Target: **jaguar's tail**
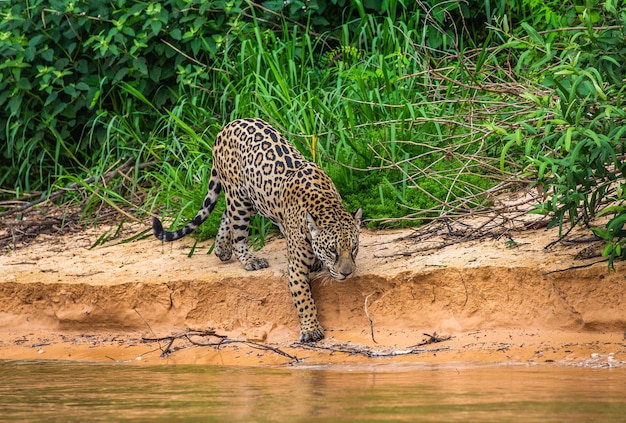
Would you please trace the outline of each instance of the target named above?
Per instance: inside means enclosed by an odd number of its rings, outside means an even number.
[[[193,220],[183,228],[173,232],[165,231],[161,222],[158,218],[154,217],[153,220],[152,226],[155,237],[163,241],[171,241],[179,239],[187,235],[192,232],[204,222],[209,216],[213,210],[217,202],[221,189],[221,182],[215,169],[212,169],[211,176],[208,186],[207,194],[203,202],[203,206],[197,213]]]

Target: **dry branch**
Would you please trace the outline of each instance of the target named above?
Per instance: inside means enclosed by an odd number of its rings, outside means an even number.
[[[274,346],[268,344],[245,340],[240,340],[230,339],[223,335],[219,335],[213,330],[200,331],[188,329],[187,331],[177,334],[161,337],[143,337],[141,342],[168,342],[165,348],[160,348],[162,352],[160,357],[165,357],[184,347],[173,349],[172,346],[176,340],[184,339],[194,346],[221,348],[223,346],[233,344],[242,344],[255,349],[272,352],[290,359],[292,363],[300,362],[299,358],[284,351]],[[212,342],[199,342],[191,337],[210,338],[216,338],[219,340]]]
[[[328,345],[295,343],[291,347],[317,351],[328,351],[332,353],[343,353],[353,355],[361,355],[372,358],[390,357],[428,353],[434,353],[451,349],[451,347],[445,347],[430,349],[423,349],[411,347],[404,349],[394,349],[380,350],[372,349],[366,346],[350,344],[342,344]]]
[[[13,244],[13,250],[17,249],[18,242],[34,238],[43,233],[61,232],[69,227],[78,220],[81,214],[77,209],[70,211],[65,208],[57,211],[58,216],[48,216],[42,217],[38,214],[31,212],[33,207],[47,203],[51,203],[60,198],[68,192],[85,190],[88,186],[98,183],[105,187],[112,180],[118,176],[125,179],[129,178],[127,173],[133,169],[142,169],[155,165],[155,161],[144,162],[136,165],[134,158],[130,158],[115,168],[100,175],[87,178],[79,182],[75,182],[65,187],[57,189],[46,194],[28,195],[19,200],[11,200],[0,203],[0,208],[7,210],[0,212],[0,225],[4,225],[7,229],[6,234],[0,236],[0,246]],[[137,221],[137,218],[115,204],[107,202],[111,209],[98,215],[98,219],[103,219],[113,210],[133,221]],[[22,216],[17,219],[14,215],[30,213],[29,217]]]
[[[78,191],[86,185],[91,185],[97,181],[101,181],[105,184],[107,183],[115,177],[123,174],[133,168],[133,164],[136,159],[131,157],[119,167],[115,169],[105,173],[99,177],[90,177],[85,179],[80,183],[75,182],[64,188],[53,191],[48,196],[43,196],[34,201],[15,207],[0,213],[0,218],[10,216],[27,210],[37,205],[47,201],[53,201],[61,197],[70,191]],[[140,163],[137,167],[141,169],[152,166],[157,162],[153,161],[147,161],[149,162]]]
[[[165,357],[185,347],[173,348],[174,341],[183,340],[194,346],[220,348],[227,345],[240,344],[256,349],[273,352],[289,359],[293,365],[303,360],[273,345],[245,340],[230,339],[223,335],[219,335],[213,329],[202,331],[188,329],[184,332],[162,337],[143,337],[141,342],[167,342],[164,348],[160,346],[161,357]],[[452,349],[448,347],[444,347],[427,349],[417,348],[421,346],[448,340],[450,336],[438,336],[435,332],[433,335],[425,334],[428,338],[418,344],[402,349],[388,349],[384,350],[374,349],[367,346],[348,343],[344,344],[294,343],[289,346],[291,348],[318,351],[327,351],[331,353],[343,353],[353,355],[361,355],[372,358],[387,357],[439,352]],[[193,338],[202,338],[207,339],[218,338],[214,341],[203,342]]]
[[[430,334],[424,333],[423,335],[427,337],[422,342],[412,346],[408,347],[409,348],[414,348],[435,343],[443,342],[448,340],[452,337],[449,335],[442,336],[438,336],[436,332],[435,331],[432,335]]]

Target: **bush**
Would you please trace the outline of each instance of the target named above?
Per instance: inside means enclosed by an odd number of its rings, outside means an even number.
[[[616,257],[624,257],[626,251],[623,247],[625,235],[626,209],[623,205],[626,199],[623,188],[626,177],[626,165],[623,160],[626,149],[626,125],[625,92],[623,64],[626,60],[626,12],[618,12],[612,2],[606,2],[603,8],[571,7],[577,20],[569,23],[575,26],[559,31],[549,31],[541,33],[528,24],[524,26],[527,37],[512,39],[507,46],[522,52],[519,57],[519,68],[530,67],[544,86],[549,89],[543,97],[532,97],[537,107],[527,121],[520,119],[519,130],[506,136],[508,143],[503,154],[512,146],[517,145],[521,154],[528,162],[527,170],[546,194],[547,200],[536,207],[535,213],[551,215],[550,226],[558,225],[561,231],[566,224],[570,227],[580,223],[588,227],[597,235],[608,242],[603,254],[608,256],[610,267]],[[604,215],[612,215],[603,229],[590,226],[593,219]]]
[[[96,162],[99,152],[107,142],[107,126],[113,117],[139,112],[138,119],[145,119],[140,129],[146,131],[150,128],[150,115],[140,116],[146,109],[127,96],[119,84],[123,82],[141,92],[158,107],[171,107],[177,100],[177,85],[193,67],[205,68],[215,61],[215,57],[224,44],[238,37],[242,26],[239,22],[241,10],[222,2],[219,10],[210,9],[208,2],[175,0],[153,3],[118,0],[114,2],[64,1],[29,1],[3,3],[0,27],[0,53],[7,58],[0,66],[0,121],[5,122],[0,138],[3,149],[3,161],[9,171],[0,181],[2,185],[14,181],[17,192],[46,188],[59,176],[75,173]]]

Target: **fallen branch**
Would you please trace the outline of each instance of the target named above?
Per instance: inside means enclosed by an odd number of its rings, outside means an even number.
[[[209,343],[205,344],[199,343],[194,343],[194,345],[205,346],[217,346],[218,348],[223,345],[230,344],[243,344],[252,348],[261,350],[266,351],[270,351],[290,359],[294,363],[302,361],[296,356],[289,354],[282,350],[276,347],[266,344],[252,341],[242,340],[235,340],[226,338],[219,342],[215,343]]]
[[[165,357],[177,351],[171,347],[177,339],[184,339],[194,346],[209,347],[216,347],[216,350],[225,345],[234,344],[242,344],[258,350],[269,351],[285,357],[289,359],[294,363],[300,362],[299,358],[284,351],[276,347],[266,344],[252,341],[228,339],[226,336],[217,334],[213,329],[202,331],[198,331],[189,329],[182,333],[161,337],[142,337],[142,342],[168,342],[165,348],[161,348],[161,357]],[[215,337],[220,339],[215,342],[202,342],[192,339],[192,337]]]
[[[451,347],[443,347],[431,349],[423,349],[411,347],[404,349],[396,349],[380,350],[372,349],[366,346],[355,345],[351,344],[325,345],[313,344],[293,343],[292,348],[300,348],[310,350],[320,350],[329,351],[332,353],[344,353],[352,355],[361,355],[372,358],[389,357],[401,356],[415,354],[434,353],[451,349]]]
[[[141,337],[142,342],[167,342],[165,348],[161,347],[161,357],[165,357],[184,347],[174,349],[173,345],[176,340],[183,339],[195,346],[220,348],[225,345],[240,344],[256,349],[272,352],[287,358],[294,364],[303,361],[298,357],[272,345],[252,341],[229,339],[223,335],[219,335],[212,329],[201,331],[188,329],[184,332],[162,337]],[[343,353],[353,355],[361,355],[372,358],[401,356],[414,354],[433,353],[448,350],[452,347],[445,347],[425,349],[416,347],[446,341],[452,337],[444,336],[440,337],[434,332],[433,335],[425,334],[428,338],[421,343],[402,349],[391,349],[383,350],[373,349],[367,346],[348,344],[324,345],[320,344],[296,343],[291,344],[289,348],[295,348],[316,351],[328,351],[332,353]],[[220,338],[213,342],[201,342],[191,337],[209,338],[213,337]]]
[[[17,250],[17,243],[23,239],[30,237],[34,238],[44,231],[47,230],[55,230],[60,231],[62,227],[66,226],[67,222],[60,218],[45,218],[41,220],[2,220],[0,223],[5,225],[8,230],[8,234],[0,237],[0,246],[7,245],[9,240],[13,245],[13,250]]]
[[[209,330],[201,331],[192,330],[188,329],[187,331],[180,333],[162,337],[142,337],[142,342],[158,342],[169,341],[166,347],[161,349],[162,352],[161,357],[164,357],[174,352],[172,348],[173,343],[178,339],[184,339],[190,342],[191,344],[198,345],[198,343],[191,339],[190,336],[205,336],[203,337],[215,336],[221,339],[226,338],[221,335],[217,335],[215,331],[210,329]]]

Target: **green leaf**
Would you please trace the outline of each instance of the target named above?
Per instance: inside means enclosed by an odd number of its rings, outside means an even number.
[[[569,152],[571,148],[572,132],[573,134],[574,127],[571,126],[567,128],[565,135],[564,147],[567,152]]]
[[[158,35],[161,30],[162,26],[162,22],[156,20],[152,22],[151,21],[150,27],[154,36],[158,36]]]
[[[58,97],[58,91],[52,91],[48,96],[44,104],[44,107],[49,105],[55,101]]]
[[[615,236],[621,231],[626,223],[626,214],[620,214],[610,220],[607,225],[607,230],[608,228],[609,232]]]
[[[626,207],[622,206],[615,205],[613,206],[609,206],[598,212],[596,216],[599,217],[609,213],[621,213],[626,212]]]
[[[72,97],[76,97],[78,94],[78,92],[72,83],[71,85],[66,86],[63,90],[64,92]]]
[[[23,97],[22,93],[13,96],[9,101],[8,105],[12,116],[18,116]]]
[[[545,45],[545,41],[543,37],[531,26],[526,22],[522,22],[521,25],[534,43],[542,46]]]
[[[262,6],[274,12],[276,12],[280,11],[284,7],[285,3],[283,0],[270,0],[262,3]]]
[[[512,139],[505,144],[500,155],[500,169],[503,173],[505,169],[505,159],[509,149],[516,143],[516,139]]]
[[[180,29],[181,28],[174,28],[174,29],[170,31],[170,36],[175,40],[181,40],[182,38],[182,33]]]
[[[544,179],[544,175],[549,164],[549,162],[547,161],[543,161],[540,165],[538,171],[537,179],[540,181],[541,181]]]
[[[91,100],[89,107],[91,109],[93,109],[96,105],[97,104],[101,94],[101,92],[98,88],[93,94],[93,98]]]
[[[615,7],[614,1],[620,1],[618,0],[605,0],[604,3],[604,9],[611,13],[616,13],[616,5]]]
[[[605,257],[609,256],[613,250],[613,244],[611,243],[612,244],[607,244],[604,248],[602,252],[602,256]]]
[[[133,65],[140,73],[144,75],[148,75],[148,68],[146,63],[146,59],[143,57],[139,57],[141,58],[133,59]]]
[[[49,49],[48,46],[46,46],[43,51],[39,53],[41,57],[45,60],[49,62],[52,62],[54,58],[54,51],[53,49]]]
[[[23,90],[27,91],[32,89],[32,84],[25,78],[21,78],[17,80],[16,87],[22,90]]]

